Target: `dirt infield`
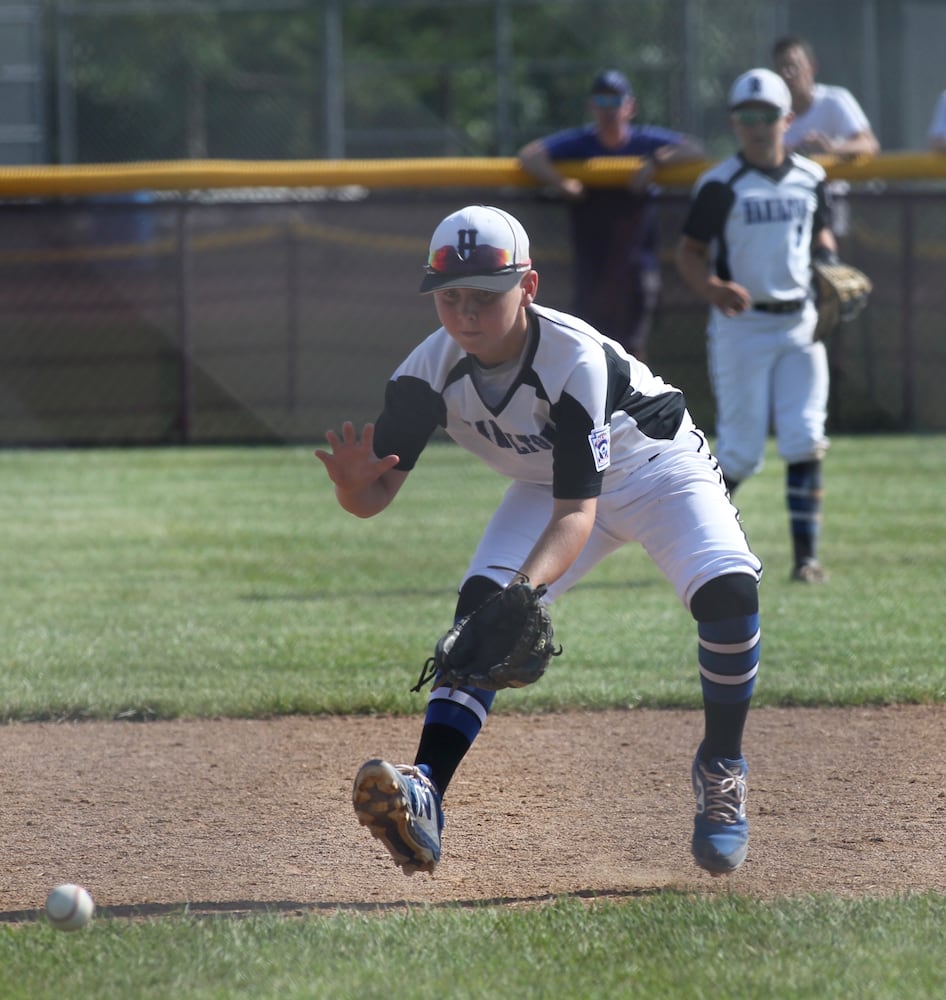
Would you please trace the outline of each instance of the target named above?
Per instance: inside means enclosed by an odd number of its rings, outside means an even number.
[[[714,879],[695,868],[688,853],[693,801],[687,772],[700,731],[700,716],[692,712],[621,711],[530,716],[494,715],[447,793],[443,860],[435,876],[404,877],[355,819],[350,804],[350,785],[359,764],[370,755],[411,760],[420,721],[416,718],[291,717],[265,721],[29,724],[0,727],[0,753],[4,762],[0,822],[0,920],[34,917],[52,884],[73,880],[89,886],[100,908],[116,914],[267,909],[297,911],[399,907],[408,904],[529,903],[560,895],[621,897],[668,889],[711,893],[733,891],[762,898],[818,892],[863,895],[946,889],[946,706],[875,709],[755,709],[747,730],[752,838],[749,859],[735,876]]]

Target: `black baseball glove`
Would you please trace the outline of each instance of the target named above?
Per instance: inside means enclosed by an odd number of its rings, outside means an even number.
[[[434,678],[453,689],[460,687],[473,687],[494,691],[509,687],[521,687],[537,681],[544,673],[552,657],[562,652],[553,646],[553,628],[548,610],[541,599],[548,589],[543,585],[533,588],[526,582],[516,582],[493,595],[476,610],[456,623],[437,643],[433,657],[428,659],[413,690],[417,691]]]
[[[840,323],[851,321],[859,315],[866,305],[873,286],[871,280],[860,270],[839,260],[836,254],[824,248],[819,248],[812,256],[812,268],[814,272],[816,300],[818,307],[818,321],[815,332],[815,339],[823,339],[832,333]]]

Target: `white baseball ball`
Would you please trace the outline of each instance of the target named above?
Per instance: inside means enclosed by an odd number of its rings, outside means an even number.
[[[52,925],[61,930],[70,931],[79,929],[88,923],[94,913],[94,902],[88,891],[82,886],[70,883],[56,886],[50,892],[47,898],[45,908],[47,917]]]

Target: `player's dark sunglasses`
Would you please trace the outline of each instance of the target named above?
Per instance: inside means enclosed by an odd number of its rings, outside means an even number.
[[[738,109],[732,112],[732,117],[738,122],[743,125],[750,126],[761,124],[772,125],[779,120],[783,116],[781,111],[775,107],[770,109]]]
[[[438,248],[429,255],[427,273],[480,275],[512,270],[526,262],[515,263],[512,259],[512,255],[508,249],[496,247],[486,244],[476,246],[462,257],[456,247],[449,245]]]
[[[596,107],[604,109],[612,109],[620,107],[623,102],[624,98],[621,94],[613,93],[596,93],[591,96],[591,103]]]

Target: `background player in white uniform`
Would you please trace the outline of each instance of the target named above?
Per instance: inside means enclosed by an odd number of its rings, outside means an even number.
[[[633,540],[644,546],[697,622],[699,667],[706,729],[691,772],[698,803],[691,846],[698,864],[713,872],[731,872],[743,862],[749,841],[745,805],[747,767],[740,744],[759,662],[758,580],[762,566],[751,552],[704,436],[693,424],[681,393],[581,319],[535,305],[539,276],[531,266],[528,236],[514,216],[489,206],[470,206],[448,216],[434,231],[422,292],[431,294],[442,326],[419,344],[393,373],[380,417],[358,434],[350,422],[326,436],[332,451],[318,450],[343,508],[362,518],[378,514],[392,502],[437,427],[512,482],[490,521],[461,582],[455,616],[462,617],[521,575],[549,587],[549,601],[561,595],[611,552]],[[353,796],[356,812],[406,873],[433,870],[440,857],[443,793],[486,720],[495,693],[472,688],[448,689],[434,681],[413,766],[370,760],[358,771]],[[645,621],[627,645],[643,642]]]
[[[791,123],[790,96],[784,81],[769,69],[754,69],[736,79],[728,99],[739,152],[699,177],[677,251],[677,265],[687,284],[711,305],[707,334],[710,376],[717,405],[717,454],[730,490],[760,469],[771,420],[780,454],[787,464],[786,493],[793,545],[793,580],[821,583],[828,576],[818,560],[822,487],[822,459],[828,444],[825,431],[829,385],[828,365],[824,343],[812,340],[818,314],[811,296],[811,253],[836,253],[825,189],[825,171],[817,163],[784,150],[784,136]]]

